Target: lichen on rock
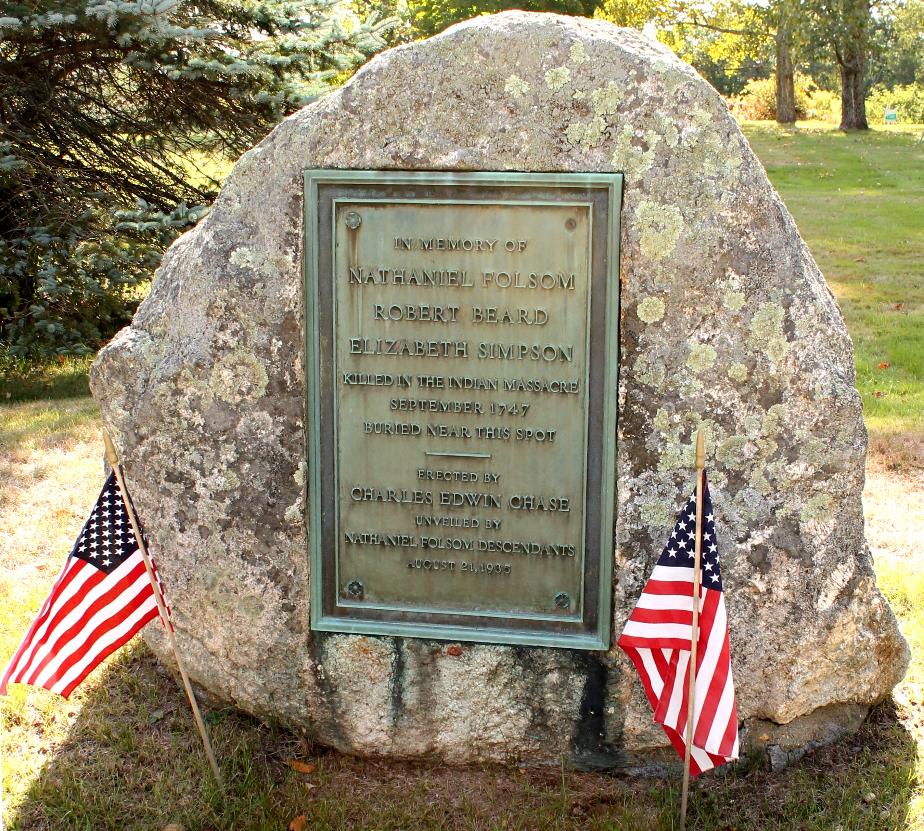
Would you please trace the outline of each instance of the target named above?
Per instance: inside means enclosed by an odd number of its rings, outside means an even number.
[[[546,71],[545,77],[546,84],[550,90],[559,90],[567,84],[571,77],[571,70],[566,66],[559,66]]]
[[[699,343],[692,346],[687,357],[686,363],[687,367],[695,373],[700,373],[710,368],[715,364],[717,356],[717,350],[710,344]]]
[[[518,98],[528,93],[530,88],[529,84],[517,75],[513,74],[507,78],[504,89],[509,94],[515,98]]]
[[[357,753],[466,763],[517,758],[527,764],[604,764],[631,769],[668,758],[631,665],[621,654],[468,644],[449,651],[438,641],[311,632],[308,527],[304,513],[306,483],[302,186],[306,168],[532,171],[623,171],[626,177],[620,243],[621,309],[613,607],[613,631],[620,632],[692,482],[693,430],[704,429],[723,569],[739,715],[772,737],[764,749],[778,761],[840,734],[835,713],[855,715],[885,696],[905,671],[908,653],[891,612],[874,583],[861,505],[866,440],[850,342],[833,299],[790,217],[718,94],[664,46],[603,21],[512,12],[469,20],[434,38],[381,53],[340,89],[295,113],[237,162],[209,216],[170,248],[132,324],[103,349],[92,370],[92,388],[120,454],[172,604],[177,634],[192,678],[216,695],[251,713],[307,730],[316,742]],[[162,634],[152,625],[145,636],[159,655],[170,660]]]
[[[673,204],[663,203],[659,204],[651,200],[642,200],[636,209],[634,226],[639,234],[639,249],[643,256],[656,261],[662,260],[670,256],[674,250],[684,226],[683,218],[680,208]]]
[[[660,298],[652,297],[645,297],[637,304],[636,311],[639,319],[646,323],[653,323],[659,321],[664,317],[665,309],[665,304]]]

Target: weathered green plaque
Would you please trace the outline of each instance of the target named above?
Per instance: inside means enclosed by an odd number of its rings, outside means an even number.
[[[306,305],[309,453],[309,522],[312,550],[312,626],[320,630],[603,649],[609,647],[618,326],[618,233],[622,177],[617,174],[521,174],[311,170],[305,175]]]

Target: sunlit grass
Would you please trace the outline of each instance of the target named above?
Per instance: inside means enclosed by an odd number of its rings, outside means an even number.
[[[914,434],[924,430],[924,200],[924,144],[916,138],[924,128],[907,125],[877,128],[867,133],[844,134],[827,125],[813,124],[785,130],[772,123],[745,123],[745,132],[791,212],[841,307],[856,349],[857,385],[863,399],[866,423],[873,432]]]
[[[7,354],[0,353],[0,404],[34,400],[50,400],[89,395],[88,373],[92,360],[91,356],[80,357],[62,356],[38,362],[29,359],[12,357]]]

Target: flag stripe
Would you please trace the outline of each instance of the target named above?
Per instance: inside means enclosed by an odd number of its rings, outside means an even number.
[[[14,672],[17,676],[21,674],[22,668],[30,664],[35,654],[43,645],[62,604],[66,605],[74,601],[77,591],[86,577],[84,570],[88,567],[84,561],[70,558],[59,582],[53,589],[45,605],[45,611],[32,634],[23,643]]]
[[[87,639],[81,649],[71,654],[47,680],[43,686],[54,691],[64,693],[81,674],[92,669],[107,655],[112,651],[107,648],[127,632],[129,638],[135,634],[143,623],[153,619],[158,614],[152,592],[139,592],[130,602],[120,608],[118,613],[104,620],[87,634]]]
[[[61,632],[51,653],[33,673],[27,683],[45,686],[50,681],[49,664],[53,667],[52,673],[57,676],[61,669],[66,669],[73,656],[81,654],[100,626],[105,626],[108,621],[117,622],[125,609],[148,596],[154,596],[139,556],[139,562],[103,595],[98,597],[84,610],[82,615],[66,630]]]
[[[7,684],[22,656],[28,648],[35,633],[46,617],[56,590],[64,578],[71,564],[71,560],[68,558],[53,586],[52,593],[46,598],[35,619],[30,626],[22,642],[11,659],[0,684],[0,695],[7,695]]]
[[[674,623],[642,623],[629,618],[624,629],[624,634],[629,637],[638,637],[650,641],[659,641],[663,639],[677,639],[689,644],[692,632],[692,623],[683,625]]]
[[[655,717],[679,755],[683,758],[685,749],[690,673],[694,563],[695,500],[691,498],[683,507],[674,530],[626,623],[618,643],[636,667]],[[707,486],[704,496],[703,528],[706,545],[702,548],[700,605],[697,639],[697,661],[691,748],[691,772],[694,776],[737,757],[739,748],[737,715],[729,654],[728,624],[722,586],[712,505]]]
[[[700,642],[706,642],[697,671],[696,696],[697,702],[697,740],[703,747],[707,747],[707,740],[710,730],[710,725],[716,714],[721,696],[727,680],[728,654],[724,649],[727,644],[727,625],[724,602],[721,593],[710,591],[710,614],[705,618],[710,628],[700,636]]]
[[[79,634],[82,620],[113,598],[117,596],[119,591],[126,586],[126,575],[123,569],[128,566],[129,575],[132,569],[128,562],[113,572],[107,575],[90,566],[85,566],[81,571],[82,583],[71,582],[80,590],[64,603],[59,614],[52,619],[44,634],[41,645],[33,653],[29,660],[30,673],[21,675],[25,683],[34,684],[38,676],[49,660],[70,638]]]
[[[639,609],[662,610],[683,610],[692,614],[693,604],[692,592],[681,594],[668,593],[660,594],[652,593],[647,586],[646,591],[640,597],[634,611]]]
[[[629,618],[636,623],[643,624],[650,624],[669,623],[692,627],[692,611],[682,610],[670,610],[666,609],[660,610],[653,610],[636,607]]]
[[[61,691],[61,695],[65,698],[69,698],[74,689],[107,657],[129,641],[148,623],[158,618],[159,614],[155,604],[152,608],[142,611],[132,620],[123,625],[118,633],[113,633],[114,640],[107,646],[100,644],[100,648],[84,662],[81,670]]]
[[[163,588],[155,566],[151,563],[153,583],[138,547],[115,477],[111,475],[104,486],[97,501],[52,589],[10,661],[0,682],[0,694],[7,694],[7,683],[26,683],[44,687],[67,697],[101,661],[126,642],[144,625],[159,616],[155,591],[163,598]],[[164,602],[169,624],[169,606]]]
[[[644,592],[647,595],[667,595],[688,598],[692,608],[692,580],[688,581],[676,580],[668,580],[652,578],[646,586]]]

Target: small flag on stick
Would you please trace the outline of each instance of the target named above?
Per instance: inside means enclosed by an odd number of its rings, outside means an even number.
[[[9,664],[0,683],[0,694],[6,694],[8,683],[22,683],[46,688],[67,698],[97,665],[136,634],[146,623],[158,617],[158,604],[115,477],[112,473],[107,480],[94,507],[49,595]]]
[[[165,628],[205,751],[217,784],[222,787],[223,781],[194,692],[178,650],[169,608],[124,480],[122,468],[113,443],[104,432],[107,459],[113,469],[56,583],[0,680],[0,695],[6,695],[8,683],[22,683],[44,687],[67,698],[76,686],[109,655],[132,638],[145,624],[159,616]]]
[[[657,721],[661,725],[680,757],[686,757],[689,736],[689,764],[693,777],[738,757],[738,723],[729,652],[729,639],[713,507],[702,470],[701,558],[696,556],[697,504],[695,492],[683,507],[667,543],[618,642],[635,665]],[[693,718],[688,731],[691,651],[695,657],[695,674],[693,680]],[[699,595],[698,631],[694,647],[693,591]],[[700,583],[694,587],[694,559],[700,559]]]

